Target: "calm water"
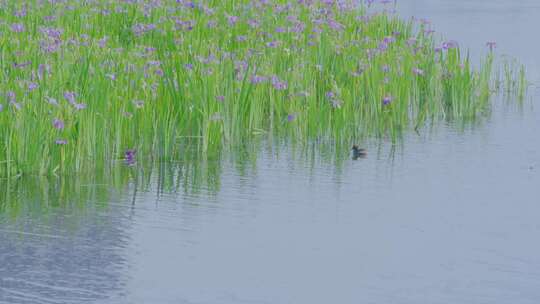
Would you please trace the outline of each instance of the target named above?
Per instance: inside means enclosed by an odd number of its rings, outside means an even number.
[[[540,25],[540,3],[535,0],[510,1],[458,0],[404,0],[399,3],[402,15],[429,18],[437,31],[470,47],[473,57],[485,53],[485,41],[497,40],[498,52],[511,54],[526,64],[531,79],[535,83],[522,107],[500,100],[489,119],[471,129],[442,124],[419,134],[411,133],[394,150],[388,142],[370,143],[368,158],[357,161],[339,157],[343,153],[298,147],[265,141],[204,161],[195,159],[134,172],[126,168],[89,176],[25,180],[11,184],[1,180],[0,211],[0,303],[383,303],[540,303],[540,139],[540,113],[536,108],[540,96],[537,86],[540,82],[540,41],[534,38]]]

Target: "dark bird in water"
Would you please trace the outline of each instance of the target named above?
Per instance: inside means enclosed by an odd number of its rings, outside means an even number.
[[[363,148],[359,148],[357,145],[353,145],[352,150],[352,156],[353,160],[357,160],[359,158],[365,158],[367,155],[367,150]]]

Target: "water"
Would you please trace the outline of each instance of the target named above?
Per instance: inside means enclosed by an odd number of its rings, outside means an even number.
[[[207,161],[195,160],[149,168],[137,173],[125,168],[88,176],[43,179],[31,178],[8,185],[3,180],[0,210],[0,303],[366,303],[540,303],[540,247],[537,242],[540,231],[540,186],[540,114],[537,109],[540,64],[537,54],[540,42],[531,38],[540,26],[540,3],[533,1],[412,0],[399,2],[402,15],[429,18],[437,31],[470,47],[472,57],[484,53],[486,40],[498,41],[498,52],[512,54],[527,65],[529,78],[536,83],[522,107],[500,100],[489,119],[471,128],[442,124],[418,134],[411,132],[395,150],[386,142],[368,144],[369,157],[356,161],[339,157],[340,153],[263,141]]]

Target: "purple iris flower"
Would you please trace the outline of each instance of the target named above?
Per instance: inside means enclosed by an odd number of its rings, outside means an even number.
[[[32,64],[32,61],[28,61],[26,62],[18,63],[14,62],[13,65],[14,68],[23,68],[28,66]]]
[[[63,121],[59,119],[55,118],[53,121],[53,127],[58,130],[60,130],[64,129],[65,125]]]
[[[258,28],[260,26],[260,22],[258,20],[254,19],[251,19],[247,21],[248,25],[253,29]]]
[[[16,96],[15,92],[12,91],[8,91],[7,94],[7,98],[10,103],[15,102],[16,102]]]
[[[486,44],[486,45],[490,50],[491,51],[492,51],[496,48],[497,44],[496,42],[492,41],[488,41]]]
[[[230,25],[232,26],[236,24],[238,20],[238,17],[236,16],[227,16],[227,20],[229,24]]]
[[[17,17],[25,17],[27,15],[27,11],[26,7],[21,8],[23,9],[14,12],[14,16]]]
[[[4,107],[1,103],[0,106],[0,112],[2,112]]]
[[[458,48],[458,44],[457,41],[450,40],[452,41],[447,41],[443,43],[442,48],[445,50]]]
[[[105,48],[106,45],[108,40],[108,37],[104,36],[106,37],[101,38],[103,39],[98,40],[98,44],[100,48]]]
[[[424,71],[421,69],[417,68],[413,68],[412,70],[413,74],[420,76],[423,76],[424,75]]]
[[[288,114],[287,119],[288,122],[292,122],[296,117],[296,115],[294,114]]]
[[[87,106],[86,104],[82,103],[76,103],[72,105],[74,106],[73,107],[77,110],[82,110],[86,108]]]
[[[250,80],[252,84],[258,84],[266,81],[267,79],[268,78],[263,76],[257,75],[253,75]]]
[[[288,86],[288,85],[287,81],[281,80],[276,76],[272,76],[272,84],[276,90],[286,90]]]
[[[278,41],[269,41],[271,42],[267,42],[266,45],[269,48],[275,48],[279,46],[280,42]]]
[[[342,100],[336,98],[332,98],[330,102],[331,102],[331,104],[334,109],[339,108],[340,108],[343,102],[342,101]]]
[[[74,104],[76,103],[75,98],[76,98],[76,94],[75,93],[70,91],[66,91],[63,96],[70,104]]]
[[[9,104],[13,106],[18,110],[20,110],[22,106],[20,105],[22,104],[17,103],[16,96],[14,92],[12,91],[8,91],[7,94],[7,98],[9,102]]]
[[[384,38],[383,41],[384,43],[389,44],[395,41],[395,38],[391,36],[388,36]]]
[[[20,33],[24,31],[25,31],[25,27],[24,24],[18,23],[13,23],[15,24],[11,24],[11,30],[16,33]]]
[[[38,88],[38,84],[33,82],[30,82],[28,85],[28,91],[32,91]]]
[[[62,139],[58,139],[54,142],[58,145],[66,145],[68,143],[67,140]]]
[[[328,26],[332,29],[336,31],[340,31],[343,30],[344,26],[340,23],[334,20],[331,19],[327,21]]]
[[[136,160],[135,161],[136,155],[136,150],[134,149],[129,149],[125,151],[124,155],[124,159],[126,163],[128,166],[132,166],[135,164]]]
[[[389,105],[392,101],[394,99],[390,96],[385,96],[382,101],[384,106],[385,106]]]

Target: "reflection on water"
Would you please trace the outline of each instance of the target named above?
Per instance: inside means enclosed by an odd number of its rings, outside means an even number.
[[[534,88],[520,109],[514,102],[499,101],[487,119],[474,125],[441,124],[405,135],[397,145],[383,140],[362,143],[369,153],[365,159],[352,160],[349,142],[338,145],[322,143],[302,144],[266,137],[229,150],[203,154],[187,149],[179,161],[129,166],[121,164],[111,169],[97,170],[91,174],[65,177],[26,177],[15,180],[0,180],[0,303],[435,303],[540,303],[540,248],[535,241],[540,233],[538,198],[540,194],[540,117],[534,106],[540,96]],[[487,1],[413,1],[401,3],[404,13],[433,18],[434,27],[469,41],[482,41],[474,52],[484,47],[484,36],[496,36],[501,50],[513,54],[522,54],[532,76],[538,75],[537,53],[512,43],[517,38],[509,30],[522,31],[536,21],[530,15],[540,11],[539,5],[531,1],[512,2],[496,1],[488,13],[484,12]],[[481,35],[469,28],[469,19],[490,30]],[[512,16],[516,23],[487,22],[493,19],[504,20]],[[477,9],[459,9],[460,5]]]

